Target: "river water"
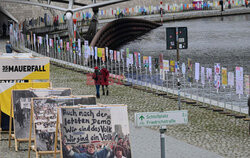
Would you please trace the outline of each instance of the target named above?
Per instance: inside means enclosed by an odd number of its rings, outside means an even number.
[[[250,13],[245,15],[241,15],[220,17],[216,17],[169,22],[165,23],[160,27],[123,46],[121,49],[129,48],[130,52],[139,52],[143,55],[147,56],[151,56],[154,58],[159,57],[159,53],[163,53],[164,59],[171,60],[176,60],[176,50],[166,50],[166,27],[188,27],[188,49],[184,49],[180,50],[180,63],[185,62],[187,66],[187,59],[191,58],[193,63],[198,62],[200,66],[213,68],[215,63],[220,63],[221,67],[226,67],[228,72],[231,71],[235,72],[235,67],[239,66],[243,67],[244,73],[250,75]],[[216,89],[212,88],[212,95],[208,95],[210,86],[207,84],[205,88],[204,96],[228,103],[231,103],[246,108],[247,104],[247,95],[241,96],[239,99],[239,96],[235,94],[235,89],[229,89],[229,87],[219,90],[224,92],[220,95],[216,94]],[[182,84],[182,89],[187,92],[196,93],[199,95],[200,91],[197,91],[197,86],[186,88]],[[173,77],[169,76],[170,80]],[[172,81],[169,86],[172,84]],[[199,86],[201,88],[200,83]]]
[[[236,66],[244,66],[244,72],[250,73],[249,71],[250,65],[250,14],[246,15],[242,15],[221,17],[215,17],[199,19],[179,21],[173,22],[164,23],[164,25],[152,31],[136,40],[129,43],[122,48],[129,48],[131,52],[139,52],[145,55],[149,55],[153,56],[158,57],[160,53],[164,53],[164,59],[176,60],[176,50],[166,50],[166,42],[165,38],[166,31],[166,27],[188,27],[188,49],[180,50],[180,62],[187,62],[187,58],[191,58],[193,62],[199,62],[203,66],[208,67],[212,67],[214,63],[221,63],[221,66],[227,67],[229,71],[233,71]]]

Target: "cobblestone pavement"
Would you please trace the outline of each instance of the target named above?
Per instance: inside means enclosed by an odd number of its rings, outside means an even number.
[[[222,156],[231,158],[238,157],[246,158],[250,156],[250,137],[248,133],[248,124],[242,120],[237,120],[233,117],[226,116],[215,112],[190,105],[182,105],[183,109],[188,110],[189,117],[189,121],[188,125],[181,125],[169,126],[166,135],[190,144],[210,151]],[[97,100],[98,103],[109,104],[128,104],[129,118],[133,122],[135,112],[169,111],[178,109],[177,101],[161,97],[124,86],[114,84],[110,86],[110,96],[101,96],[101,98]],[[53,84],[53,87],[71,87],[74,95],[84,94],[95,94],[95,86],[86,85],[86,75],[57,67],[51,65],[51,80]],[[146,148],[143,148],[145,152],[139,154],[147,155],[147,151],[151,152],[151,148],[156,147],[152,140],[148,140]],[[136,151],[138,146],[145,145],[144,143],[136,143],[132,142],[135,146]],[[141,133],[142,139],[147,139],[148,135]],[[202,157],[203,153],[198,151],[199,156],[193,156],[196,157]],[[186,157],[187,153],[180,153],[182,157]],[[157,143],[159,140],[159,134],[155,141]],[[187,151],[191,150],[191,153],[196,153],[187,147]],[[159,129],[155,127],[151,129],[158,131]],[[179,153],[180,150],[176,149],[175,152]],[[131,130],[131,135],[135,131]],[[151,136],[154,136],[153,131]],[[140,134],[136,136],[139,137]],[[160,152],[156,152],[156,154]]]

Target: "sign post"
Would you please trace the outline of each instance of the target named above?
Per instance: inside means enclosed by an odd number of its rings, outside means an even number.
[[[181,110],[180,99],[180,85],[181,87],[180,78],[180,73],[179,62],[180,58],[179,53],[179,49],[187,49],[188,45],[187,34],[187,27],[170,27],[166,28],[166,38],[167,50],[177,49],[177,77],[178,95],[178,109]]]
[[[186,110],[177,110],[179,111],[174,111],[156,112],[151,112],[135,113],[135,125],[139,127],[148,126],[161,126],[159,132],[160,130],[160,135],[161,153],[161,158],[165,158],[165,139],[166,125],[183,124],[187,124],[188,122],[188,111]]]

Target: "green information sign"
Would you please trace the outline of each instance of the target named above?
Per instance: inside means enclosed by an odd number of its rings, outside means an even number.
[[[186,110],[177,110],[179,111],[175,111],[157,112],[149,112],[139,113],[135,113],[135,122],[136,126],[162,126],[166,125],[183,124],[187,124],[188,122],[188,111]]]

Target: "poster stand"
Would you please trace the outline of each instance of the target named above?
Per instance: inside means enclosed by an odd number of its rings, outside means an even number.
[[[31,150],[35,152],[36,154],[36,158],[40,158],[41,156],[42,155],[55,154],[55,153],[58,154],[60,153],[59,149],[58,151],[38,151],[36,145],[36,141],[34,138],[33,142],[34,140],[34,145],[31,145],[32,139],[31,137],[32,133],[32,124],[34,123],[33,120],[34,109],[33,105],[33,101],[32,99],[31,108],[30,123],[29,139],[28,152],[28,158],[30,158],[30,156]],[[58,120],[57,118],[57,122],[56,125],[58,124]],[[56,117],[58,118],[58,116]],[[55,144],[57,144],[56,142]],[[35,128],[35,125],[34,126]]]
[[[11,146],[11,139],[14,139],[15,143],[15,151],[18,151],[18,149],[20,142],[27,142],[30,140],[28,139],[16,139],[15,134],[15,130],[13,131],[14,133],[10,132],[12,131],[12,122],[13,118],[11,117],[10,117],[9,126],[9,149]],[[10,106],[10,116],[11,116],[15,115],[14,114],[13,109],[13,97],[12,100],[12,106]],[[31,139],[31,141],[34,141],[34,139]]]
[[[67,109],[83,109],[87,108],[86,109],[90,107],[89,105],[79,105],[81,104],[74,106],[60,106],[57,110],[58,115],[60,113],[58,112],[62,109],[60,108]],[[101,104],[99,103],[96,105],[91,106],[94,108],[99,108],[97,107],[103,108],[108,107],[106,108],[111,107],[116,107],[127,106],[124,104]],[[59,133],[60,141],[60,149],[63,149],[62,134],[62,133],[60,124],[60,122],[61,124],[59,116],[57,120],[58,125],[56,131],[56,133]],[[60,150],[60,157],[63,158],[63,150]],[[56,158],[56,154],[55,155],[54,153],[54,158]],[[56,150],[56,143],[54,147]],[[55,153],[59,152],[57,151],[55,151]],[[104,141],[102,142],[106,142],[106,143],[108,142]],[[57,139],[57,137],[54,138]],[[57,142],[57,140],[54,141]]]
[[[14,91],[16,92],[15,94],[25,93],[27,90],[27,92],[31,92],[32,91],[34,93],[38,92],[42,93],[47,92],[49,95],[49,93],[54,91],[57,92],[61,91],[61,93],[60,94],[58,93],[60,95],[64,94],[63,95],[66,96],[71,95],[71,88],[55,88],[49,87],[47,88],[38,88],[20,89]],[[18,138],[18,131],[16,134],[16,129],[15,123],[13,127],[14,127],[13,132],[15,133],[11,133],[12,129],[12,119],[14,124],[15,122],[15,118],[14,120],[11,116],[10,120],[9,125],[10,125],[9,132],[9,149],[11,146],[11,139],[14,139],[15,141],[15,151],[18,151],[20,141],[21,142],[27,142],[29,141],[29,137],[27,137],[23,136]],[[14,112],[15,104],[14,105],[15,100],[12,96],[12,106],[10,106],[10,115],[12,116],[16,116],[15,115],[14,113],[18,113],[18,111]],[[25,129],[19,130],[21,129],[17,130],[22,133]],[[63,93],[69,91],[70,91],[70,93],[65,93]],[[31,138],[32,141],[34,141],[34,138]],[[13,92],[14,93],[12,89],[12,94],[13,96]],[[53,95],[51,96],[55,95],[57,94],[51,94]],[[29,96],[26,97],[29,98]]]
[[[51,126],[51,128],[55,128],[55,131],[54,130],[53,133],[55,132],[54,142],[54,148],[53,150],[53,145],[52,143],[48,144],[52,146],[51,150],[47,148],[49,150],[43,150],[39,151],[38,149],[37,142],[36,138],[38,138],[36,135],[37,132],[35,131],[39,129],[35,123],[35,122],[40,119],[32,120],[34,119],[36,114],[35,115],[34,104],[34,100],[41,100],[41,102],[46,101],[43,99],[47,99],[47,101],[51,99],[60,99],[65,99],[65,104],[68,100],[69,103],[73,103],[72,104],[68,104],[69,107],[76,106],[79,104],[84,104],[89,106],[92,105],[96,105],[96,100],[94,95],[90,95],[74,96],[70,95],[72,96],[67,96],[59,97],[61,96],[42,97],[32,98],[31,105],[31,109],[30,126],[29,137],[28,158],[30,158],[30,152],[31,150],[35,151],[36,155],[36,158],[40,157],[41,155],[52,154],[56,157],[56,154],[60,154],[61,150],[59,150],[57,149],[58,141],[58,131],[61,132],[58,129],[60,125],[59,122],[59,113],[58,109],[54,114],[56,120],[55,123],[55,127]],[[34,139],[34,145],[31,145],[32,125],[33,123]],[[67,104],[63,105],[55,105],[53,102],[54,109],[61,106],[67,106]],[[49,122],[53,122],[52,120],[48,120]],[[74,104],[74,100],[76,99],[76,101]],[[53,108],[49,110],[52,110],[53,112]],[[72,102],[70,101],[71,99],[72,101]],[[94,101],[93,99],[94,97]]]

